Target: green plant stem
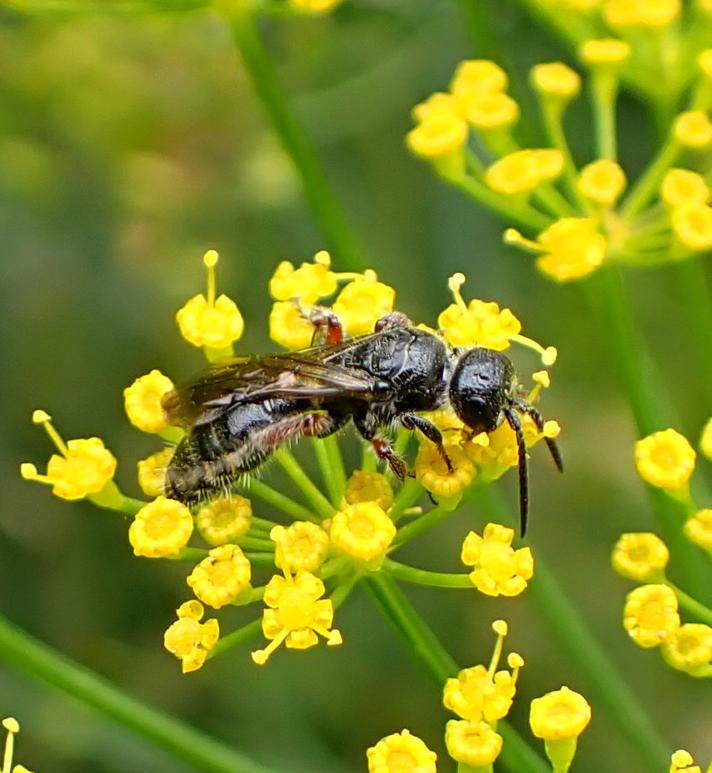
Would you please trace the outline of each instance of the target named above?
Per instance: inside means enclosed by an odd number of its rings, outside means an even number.
[[[337,439],[333,436],[321,439],[314,439],[313,445],[324,483],[329,493],[329,497],[333,506],[338,509],[346,487],[346,475]]]
[[[657,156],[649,165],[646,170],[636,183],[622,203],[620,209],[620,218],[631,221],[645,207],[656,193],[659,185],[666,171],[672,166],[680,151],[680,146],[674,138],[670,138],[664,143]]]
[[[265,552],[269,553],[274,550],[275,544],[270,540],[243,536],[238,541],[238,543],[242,548]]]
[[[675,592],[680,606],[686,611],[697,618],[700,621],[708,625],[712,626],[712,610],[683,591],[671,582],[666,581],[666,584]]]
[[[228,650],[247,642],[255,640],[260,635],[262,628],[262,622],[261,618],[247,624],[236,630],[220,638],[215,646],[208,655],[208,659],[214,657]]]
[[[408,478],[401,486],[394,499],[390,514],[395,523],[403,516],[404,512],[414,505],[423,493],[423,487],[414,479]]]
[[[367,591],[378,608],[390,621],[407,644],[418,661],[441,688],[448,678],[455,676],[460,669],[455,661],[392,580],[380,574],[374,574],[365,579],[364,583]],[[503,750],[500,757],[503,764],[513,771],[532,773],[547,773],[549,769],[545,763],[506,721],[500,720],[497,729],[504,739]]]
[[[647,714],[585,622],[575,605],[550,571],[540,551],[535,548],[535,574],[529,588],[539,608],[545,616],[555,639],[579,665],[588,682],[588,689],[591,695],[608,713],[622,735],[627,738],[638,755],[646,764],[646,769],[654,770],[659,767],[659,760],[669,758],[670,750],[650,721]],[[511,521],[509,510],[494,486],[482,488],[480,497],[490,511],[493,520],[506,523]]]
[[[586,284],[589,300],[598,315],[603,338],[611,344],[615,364],[619,370],[639,438],[671,425],[674,415],[667,393],[638,329],[626,295],[621,275],[615,268],[600,271]],[[665,540],[675,556],[679,559],[676,563],[686,587],[692,589],[699,598],[706,598],[709,593],[708,570],[698,552],[684,537],[681,530],[681,505],[674,502],[659,489],[648,487],[648,493]]]
[[[325,174],[309,139],[297,120],[279,82],[273,65],[264,47],[253,17],[251,0],[224,0],[221,4],[229,24],[234,42],[240,53],[247,74],[276,134],[299,175],[308,202],[321,229],[338,256],[339,265],[348,270],[362,270],[365,266],[362,248],[353,232]]]
[[[452,510],[446,509],[439,505],[427,513],[419,517],[414,521],[399,529],[393,543],[393,549],[399,547],[424,533],[452,515]]]
[[[296,485],[318,514],[323,518],[330,518],[334,512],[334,507],[304,471],[295,458],[287,448],[281,447],[274,455],[275,459],[284,470],[292,481]]]
[[[306,520],[318,523],[320,518],[302,505],[258,480],[254,480],[249,481],[248,492],[254,495],[288,515],[298,520]]]
[[[694,256],[684,260],[675,267],[675,274],[678,284],[678,291],[688,323],[687,328],[692,339],[698,359],[703,383],[709,388],[712,383],[712,347],[710,339],[712,332],[712,297],[707,273],[705,269],[708,256],[705,256],[705,263],[701,257]]]
[[[275,553],[253,552],[245,552],[245,556],[252,564],[260,566],[275,567]]]
[[[389,559],[385,558],[382,565],[382,570],[395,579],[414,584],[430,587],[468,589],[473,591],[474,587],[467,573],[451,573],[437,572],[414,568]]]
[[[75,663],[49,646],[31,636],[0,616],[0,659],[33,679],[45,682],[65,694],[98,711],[132,732],[167,752],[184,763],[193,765],[196,769],[213,773],[267,773],[268,769],[250,760],[190,726],[168,716],[121,691],[104,678]]]
[[[595,68],[591,75],[591,96],[594,118],[597,155],[599,159],[605,159],[616,160],[617,154],[616,115],[615,106],[618,88],[618,75],[606,70]]]

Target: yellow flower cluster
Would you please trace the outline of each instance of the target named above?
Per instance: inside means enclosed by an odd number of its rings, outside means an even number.
[[[558,283],[585,278],[606,262],[651,265],[678,260],[712,248],[712,207],[708,205],[709,191],[704,174],[705,154],[712,145],[712,122],[707,114],[712,105],[712,49],[701,51],[696,69],[690,66],[688,53],[671,63],[666,43],[664,68],[667,76],[671,64],[690,69],[687,80],[697,80],[687,108],[674,118],[665,144],[624,197],[628,182],[624,169],[616,162],[615,101],[622,71],[630,75],[641,51],[638,27],[658,27],[649,20],[664,17],[666,34],[671,33],[669,14],[650,15],[646,9],[662,4],[618,0],[619,10],[606,15],[622,38],[595,38],[593,25],[589,36],[578,40],[580,61],[588,69],[597,140],[593,161],[576,167],[563,127],[564,111],[581,90],[581,76],[562,62],[540,63],[531,70],[531,85],[538,98],[549,147],[525,148],[518,146],[510,131],[520,112],[516,102],[505,93],[508,77],[495,63],[484,59],[461,62],[446,93],[436,92],[412,110],[417,126],[406,135],[410,151],[431,163],[438,173],[471,197],[518,226],[505,230],[504,241],[536,256],[538,270]],[[656,96],[660,95],[658,71],[650,72]],[[492,163],[480,151],[485,147],[498,158]],[[563,0],[547,0],[542,4],[564,5]],[[470,131],[478,135],[478,141],[469,142]],[[691,168],[676,166],[681,160]],[[630,31],[630,41],[622,31]]]
[[[371,332],[379,318],[393,310],[395,299],[395,289],[379,281],[375,272],[369,269],[362,273],[344,272],[332,272],[330,254],[323,250],[315,254],[312,263],[304,262],[297,268],[289,261],[280,262],[270,281],[269,289],[274,301],[269,320],[270,338],[287,349],[302,349],[311,345],[316,328],[308,318],[318,301],[334,294],[337,290],[340,282],[345,282],[332,304],[332,311],[339,319],[348,335],[360,335]]]

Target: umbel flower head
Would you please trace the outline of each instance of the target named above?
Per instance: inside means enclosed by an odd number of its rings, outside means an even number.
[[[575,162],[562,122],[566,109],[581,91],[581,75],[560,61],[537,64],[531,70],[531,85],[536,94],[549,147],[521,147],[513,132],[521,110],[507,92],[508,78],[501,68],[488,60],[468,60],[458,65],[448,92],[437,92],[413,108],[416,125],[405,138],[412,153],[430,163],[438,174],[481,204],[490,208],[506,220],[505,242],[535,256],[537,269],[559,284],[585,278],[605,264],[654,265],[683,259],[712,248],[712,207],[708,206],[709,191],[705,179],[706,153],[712,144],[712,122],[706,112],[712,107],[712,49],[702,50],[697,63],[687,55],[709,37],[692,33],[672,57],[667,47],[679,31],[673,23],[676,14],[648,14],[650,8],[673,4],[612,0],[595,4],[605,9],[604,18],[618,37],[599,37],[602,23],[592,24],[593,14],[568,26],[565,19],[575,4],[543,0],[536,7],[555,16],[555,27],[564,27],[577,39],[580,59],[588,77],[596,144],[582,163]],[[616,159],[616,99],[622,75],[641,89],[640,72],[647,72],[646,91],[660,99],[659,71],[678,67],[675,89],[686,90],[681,84],[694,82],[687,105],[674,118],[658,152],[637,179],[630,179]],[[640,29],[664,29],[664,37],[641,37]],[[690,30],[701,21],[693,15]],[[676,102],[665,102],[666,112]],[[615,6],[625,12],[609,11]],[[659,17],[666,21],[658,28]],[[589,25],[589,35],[581,33]]]

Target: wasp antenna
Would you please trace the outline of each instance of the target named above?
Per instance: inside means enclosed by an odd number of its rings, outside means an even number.
[[[521,424],[521,420],[515,410],[511,408],[504,408],[504,414],[506,419],[516,436],[518,451],[519,491],[520,515],[520,536],[524,536],[526,532],[528,513],[528,476],[527,451]]]

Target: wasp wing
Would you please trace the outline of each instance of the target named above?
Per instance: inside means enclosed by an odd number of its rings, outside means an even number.
[[[322,399],[341,395],[362,396],[373,395],[384,388],[381,381],[364,372],[323,361],[330,353],[330,347],[322,347],[298,352],[263,356],[251,355],[235,358],[210,368],[186,386],[173,391],[164,396],[162,404],[168,423],[186,426],[205,423],[213,420],[226,411],[238,405],[276,398]]]

